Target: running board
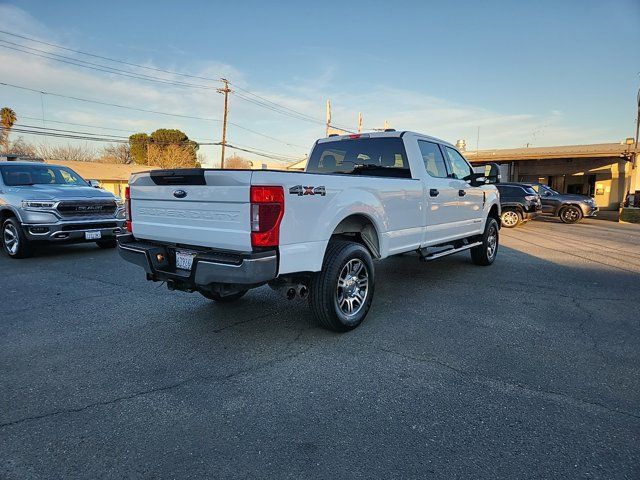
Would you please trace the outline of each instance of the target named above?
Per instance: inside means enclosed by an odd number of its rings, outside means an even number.
[[[425,262],[433,260],[450,255],[476,247],[482,245],[482,241],[478,241],[473,243],[467,244],[457,248],[452,247],[452,248],[447,250],[434,253],[426,255],[422,252],[427,249],[419,249],[420,260]]]

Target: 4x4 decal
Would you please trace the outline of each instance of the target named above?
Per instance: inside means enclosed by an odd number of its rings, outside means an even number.
[[[326,196],[326,191],[325,186],[319,186],[315,187],[311,186],[296,185],[289,189],[289,193],[293,195],[303,196],[306,195],[317,195]]]

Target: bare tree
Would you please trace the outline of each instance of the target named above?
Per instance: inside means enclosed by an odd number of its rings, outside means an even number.
[[[250,169],[252,166],[252,162],[241,157],[234,153],[233,155],[225,159],[225,168],[232,169]]]
[[[25,141],[23,137],[18,137],[14,142],[9,141],[8,144],[7,152],[20,155],[31,156],[36,156],[37,152],[37,147]]]
[[[98,161],[102,163],[106,163],[129,164],[133,163],[133,158],[129,144],[110,144],[103,148],[102,154]]]
[[[73,145],[69,144],[65,145],[48,145],[40,144],[37,149],[38,154],[46,160],[57,161],[82,161],[86,162],[95,161],[96,157],[94,149],[86,145]]]

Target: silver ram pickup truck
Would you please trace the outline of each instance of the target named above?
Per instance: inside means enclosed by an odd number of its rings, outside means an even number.
[[[0,163],[0,220],[1,232],[0,239],[4,252],[12,258],[24,258],[30,256],[33,245],[37,243],[94,242],[101,248],[114,248],[116,244],[116,235],[124,231],[123,227],[125,218],[123,201],[108,191],[97,188],[67,167],[41,163],[13,161]]]

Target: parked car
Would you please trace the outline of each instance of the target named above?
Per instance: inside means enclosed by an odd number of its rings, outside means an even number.
[[[500,208],[497,190],[482,174],[477,174],[453,145],[426,135],[396,131],[328,137],[314,144],[305,172],[202,169],[162,170],[133,174],[126,198],[129,234],[118,236],[120,256],[144,269],[148,280],[166,282],[170,289],[199,292],[205,297],[222,303],[237,300],[249,290],[267,283],[290,298],[308,296],[311,309],[321,326],[338,331],[352,330],[363,321],[371,305],[375,285],[374,260],[415,250],[424,261],[468,250],[475,265],[492,265],[498,251]],[[496,179],[498,167],[493,165]]]
[[[66,167],[41,163],[13,161],[0,163],[0,222],[2,234],[0,239],[4,252],[12,258],[24,258],[31,254],[33,245],[37,243],[94,242],[101,248],[116,248],[116,235],[124,229],[124,202],[111,193],[94,187],[74,171]]]
[[[501,225],[507,228],[512,228],[536,217],[542,210],[542,206],[540,197],[533,189],[530,185],[515,183],[498,183],[496,186],[500,194],[501,214]]]
[[[540,183],[530,183],[531,187],[540,195],[542,203],[542,213],[559,217],[562,222],[569,224],[578,223],[583,217],[595,217],[598,210],[594,199],[588,196],[575,194],[566,194],[560,193],[548,186]]]

